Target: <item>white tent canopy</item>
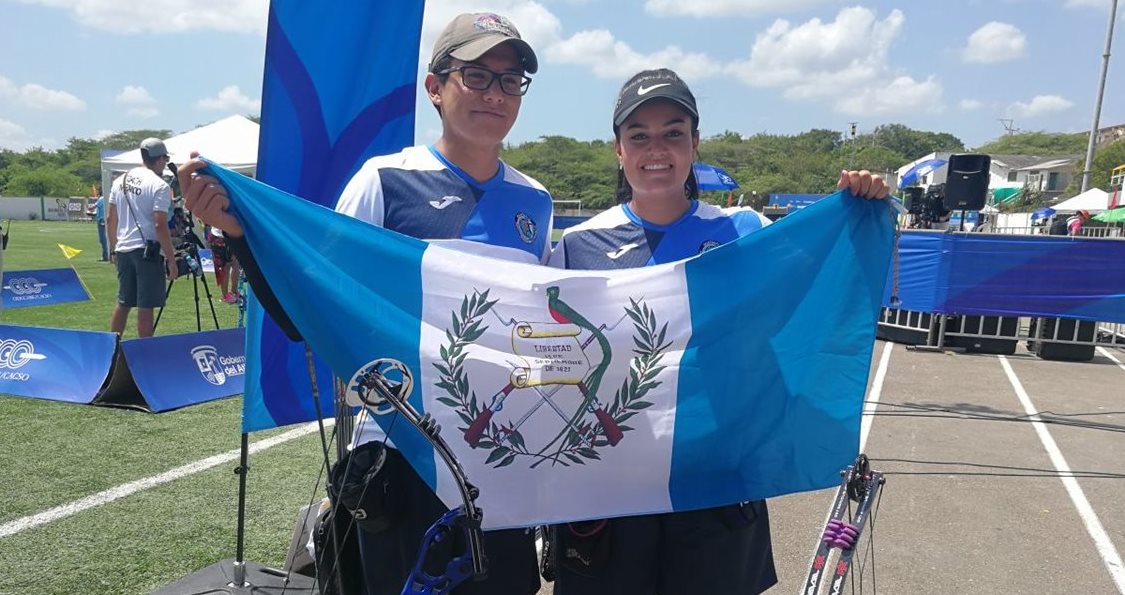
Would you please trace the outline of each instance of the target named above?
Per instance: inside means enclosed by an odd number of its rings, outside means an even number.
[[[172,161],[178,165],[189,160],[191,151],[199,151],[201,155],[228,168],[251,176],[255,174],[258,149],[259,125],[244,116],[235,115],[164,140]],[[136,149],[101,159],[101,172],[103,193],[107,193],[114,172],[125,171],[143,165],[139,149]]]
[[[1058,212],[1076,212],[1080,210],[1085,210],[1093,212],[1099,212],[1107,210],[1109,201],[1109,196],[1107,192],[1097,188],[1091,188],[1085,192],[1050,207]]]

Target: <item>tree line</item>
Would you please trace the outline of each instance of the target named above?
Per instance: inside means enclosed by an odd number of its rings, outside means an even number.
[[[748,203],[761,207],[770,193],[831,193],[841,170],[864,168],[879,174],[891,173],[904,164],[935,151],[966,152],[965,144],[953,134],[915,130],[900,124],[887,124],[853,137],[834,130],[815,129],[793,135],[759,133],[748,136],[729,131],[702,139],[698,151],[700,160],[723,168],[737,180]],[[90,196],[91,188],[100,184],[100,157],[103,149],[132,150],[146,137],[172,137],[170,130],[132,130],[97,139],[71,138],[63,148],[51,151],[36,147],[22,153],[0,148],[0,196]],[[502,159],[540,181],[557,200],[581,201],[583,208],[602,209],[612,205],[618,166],[611,139],[585,141],[554,135],[502,148]],[[1085,133],[1026,132],[1003,136],[973,151],[992,154],[1083,155],[1088,137]],[[1107,188],[1110,169],[1125,162],[1125,140],[1101,149],[1095,157],[1092,186]],[[704,199],[719,202],[727,198],[719,193],[705,193]],[[1076,165],[1079,180],[1083,164]],[[1033,196],[1024,200],[1034,202]]]

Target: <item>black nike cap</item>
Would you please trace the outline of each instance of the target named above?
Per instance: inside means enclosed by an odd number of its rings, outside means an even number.
[[[673,70],[663,68],[659,69],[641,71],[628,80],[622,88],[618,96],[613,117],[613,127],[615,132],[636,109],[649,100],[660,98],[674,101],[686,110],[692,118],[694,126],[698,126],[699,116],[695,98],[685,82]]]

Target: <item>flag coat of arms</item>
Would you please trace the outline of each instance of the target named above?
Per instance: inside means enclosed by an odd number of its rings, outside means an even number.
[[[480,496],[486,529],[701,508],[836,485],[839,471],[856,457],[861,413],[878,314],[892,248],[892,219],[887,202],[858,200],[841,193],[765,229],[686,261],[644,268],[612,271],[569,271],[469,254],[381,229],[212,166],[232,194],[232,207],[271,291],[313,350],[348,384],[349,399],[358,404],[365,396],[364,373],[389,366],[407,371],[411,405],[434,418]],[[451,476],[419,433],[384,404],[373,416],[428,484],[450,506],[461,504]]]

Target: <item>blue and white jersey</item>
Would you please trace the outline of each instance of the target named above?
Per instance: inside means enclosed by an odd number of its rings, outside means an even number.
[[[479,183],[444,157],[433,146],[414,146],[395,154],[375,157],[367,161],[346,186],[336,206],[337,211],[400,233],[428,241],[469,241],[477,244],[460,244],[459,248],[511,259],[545,263],[549,257],[553,209],[550,195],[541,184],[502,162],[494,178]]]
[[[598,270],[640,267],[683,260],[758,230],[771,223],[764,215],[746,207],[723,208],[693,200],[688,210],[679,220],[667,225],[657,225],[644,220],[635,214],[628,204],[615,206],[579,225],[567,229],[554,249],[550,259],[551,266],[570,269]]]
[[[431,146],[414,146],[395,154],[370,158],[347,184],[336,205],[337,211],[399,233],[467,252],[529,263],[546,263],[550,255],[553,209],[550,195],[541,184],[503,162],[493,178],[480,183],[450,162]],[[386,434],[364,410],[356,420],[353,445],[384,439]]]

